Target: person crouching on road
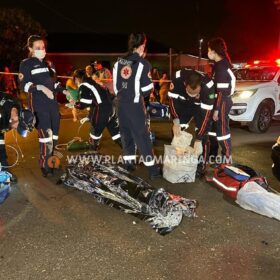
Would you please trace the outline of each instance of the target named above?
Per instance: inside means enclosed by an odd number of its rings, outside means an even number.
[[[199,164],[197,170],[197,177],[201,177],[205,172],[206,164],[208,160],[208,148],[207,144],[208,138],[208,133],[212,124],[212,115],[213,105],[215,101],[215,95],[214,82],[206,75],[197,71],[189,69],[183,69],[177,71],[175,76],[172,81],[168,94],[170,102],[170,110],[174,125],[173,130],[175,136],[179,135],[182,129],[187,129],[191,120],[194,119],[196,127],[196,140],[194,146],[200,155]]]
[[[112,100],[112,96],[108,90],[100,85],[90,78],[86,77],[84,70],[76,70],[73,75],[73,79],[75,83],[78,87],[80,100],[74,105],[78,109],[83,109],[90,108],[89,119],[91,121],[92,127],[90,133],[90,148],[94,151],[98,150],[103,130],[107,127],[111,136],[113,141],[117,144],[121,146],[121,136],[119,131],[119,127],[117,117],[113,108]]]
[[[0,164],[0,170],[5,170],[9,172],[12,176],[10,179],[12,183],[17,183],[17,178],[9,169],[9,165],[7,160],[7,156],[5,144],[4,133],[12,129],[17,129],[18,133],[23,137],[26,137],[29,132],[34,128],[35,122],[35,118],[32,112],[26,109],[22,109],[20,102],[15,98],[9,94],[0,91]]]
[[[128,45],[129,51],[127,57],[117,59],[119,60],[114,64],[113,73],[113,81],[114,91],[117,96],[117,103],[120,128],[124,156],[125,166],[128,170],[135,170],[136,154],[136,144],[143,159],[145,166],[148,167],[150,179],[161,177],[161,169],[156,165],[151,142],[147,125],[146,111],[144,101],[144,96],[149,96],[153,88],[150,71],[151,67],[150,63],[142,57],[146,46],[146,35],[143,33],[132,33],[129,37]]]

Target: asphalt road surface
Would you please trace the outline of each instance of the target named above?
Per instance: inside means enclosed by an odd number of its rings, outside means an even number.
[[[161,178],[151,183],[156,187],[163,187],[172,193],[199,200],[197,211],[198,217],[193,219],[184,218],[180,226],[167,236],[160,236],[146,223],[132,216],[98,203],[88,194],[56,184],[56,180],[63,171],[57,171],[54,178],[43,178],[38,167],[38,141],[35,131],[27,139],[19,140],[24,156],[13,170],[19,179],[18,185],[12,187],[12,192],[6,201],[0,205],[0,279],[110,279],[216,279],[268,279],[280,279],[280,222],[245,210],[228,199],[212,185],[202,180],[189,184],[171,184]],[[232,125],[233,151],[233,161],[251,166],[265,175],[273,188],[280,191],[280,183],[272,176],[270,153],[272,145],[280,133],[280,124],[276,121],[266,134],[251,134],[246,129],[236,125]],[[171,139],[171,124],[167,122],[154,122],[151,127],[156,134],[155,154],[163,154],[163,144],[169,144]],[[68,142],[77,134],[78,124],[64,118],[61,122],[60,143]],[[101,153],[118,156],[121,152],[120,148],[113,143],[106,131],[102,140]],[[135,174],[147,179],[147,171],[144,166],[139,166]],[[88,123],[80,129],[80,135],[86,140],[89,128]],[[10,131],[6,138],[9,143],[16,143]],[[15,154],[9,148],[10,162],[15,159]],[[65,164],[66,152],[61,150],[63,164]]]

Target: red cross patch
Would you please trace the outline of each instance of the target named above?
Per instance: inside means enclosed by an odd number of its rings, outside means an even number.
[[[132,73],[132,70],[130,65],[128,65],[124,66],[121,70],[121,77],[124,79],[129,79]]]

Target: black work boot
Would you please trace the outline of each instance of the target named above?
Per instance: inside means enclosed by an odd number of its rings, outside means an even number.
[[[202,163],[199,163],[197,167],[196,174],[196,178],[203,178],[205,176],[207,172],[206,171],[206,165]]]
[[[113,141],[118,145],[119,145],[119,146],[122,150],[122,145],[121,138],[119,138]]]
[[[154,180],[160,178],[162,178],[162,171],[160,167],[161,166],[155,165],[148,167],[149,171],[149,176],[150,180]]]
[[[48,167],[41,167],[41,170],[43,177],[47,177],[48,175],[52,176],[53,174],[53,169]]]
[[[135,171],[136,169],[136,164],[135,160],[125,160],[123,166],[123,168],[130,172]]]
[[[96,152],[98,151],[100,143],[100,140],[98,139],[91,139],[90,137],[89,144],[89,149]]]

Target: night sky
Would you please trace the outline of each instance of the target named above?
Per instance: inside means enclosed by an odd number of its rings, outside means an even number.
[[[194,54],[198,54],[198,38],[204,38],[203,53],[206,54],[206,43],[208,39],[214,36],[224,37],[228,44],[230,54],[233,60],[244,59],[255,56],[261,57],[272,51],[276,50],[280,28],[280,11],[277,10],[273,0],[216,0],[208,1],[204,0],[160,1],[110,1],[106,0],[92,1],[47,1],[43,0],[25,1],[1,0],[0,7],[6,7],[21,8],[25,10],[45,28],[48,34],[48,38],[51,42],[51,51],[82,51],[81,43],[86,42],[84,51],[100,51],[102,38],[108,36],[103,44],[110,44],[110,49],[104,47],[104,51],[108,50],[119,52],[125,51],[127,33],[135,31],[144,31],[155,44],[150,51],[161,51],[170,47],[174,48],[175,50]],[[95,45],[95,37],[98,42]],[[118,38],[118,34],[123,35]]]

